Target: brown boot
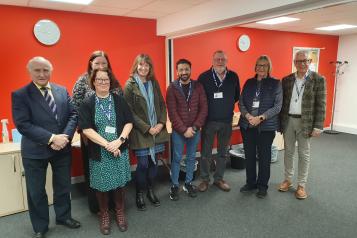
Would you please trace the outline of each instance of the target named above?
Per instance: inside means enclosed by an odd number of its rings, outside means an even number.
[[[100,231],[103,235],[107,235],[110,234],[110,219],[108,209],[108,193],[106,192],[98,192],[97,190],[96,195],[98,201],[99,209],[100,210],[98,214],[99,219],[99,223]]]
[[[123,232],[127,230],[128,228],[127,219],[126,221],[125,212],[125,192],[124,188],[119,188],[114,191],[115,209],[115,213],[116,222],[119,228],[119,230]]]

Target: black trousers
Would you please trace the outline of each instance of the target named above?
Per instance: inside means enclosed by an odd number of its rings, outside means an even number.
[[[70,172],[71,164],[71,153],[66,153],[64,154],[59,154],[47,159],[33,159],[23,158],[23,164],[25,172],[29,213],[34,232],[44,232],[48,230],[49,220],[49,216],[48,199],[45,188],[48,163],[50,163],[52,168],[53,176],[54,208],[56,216],[56,221],[64,221],[67,219],[71,218],[71,205],[70,196],[71,176]]]
[[[264,190],[268,189],[268,182],[270,178],[271,149],[272,145],[275,135],[275,131],[260,131],[256,128],[249,128],[245,129],[241,128],[241,132],[243,140],[244,149],[246,161],[246,182],[249,186]],[[258,169],[259,167],[258,176],[257,175],[257,168],[256,164],[257,158],[257,154],[259,158]]]

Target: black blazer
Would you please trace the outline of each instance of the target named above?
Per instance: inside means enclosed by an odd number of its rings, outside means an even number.
[[[133,123],[133,117],[130,109],[123,97],[116,94],[111,93],[114,101],[114,106],[116,117],[116,129],[117,137],[118,139],[126,123]],[[90,128],[96,131],[98,130],[95,124],[95,94],[84,100],[80,107],[79,112],[79,127],[81,130]],[[88,139],[88,143],[89,157],[90,159],[99,161],[101,160],[100,151],[100,146]],[[120,150],[127,148],[127,141],[121,145]]]
[[[53,150],[48,144],[49,139],[51,138],[52,134],[65,134],[72,138],[77,124],[77,113],[74,109],[71,102],[70,97],[67,91],[64,87],[51,83],[52,92],[57,108],[57,113],[58,119],[55,118],[43,96],[33,81],[26,86],[12,93],[12,114],[14,122],[17,128],[22,135],[21,146],[21,153],[23,158],[36,159],[47,159],[59,153],[70,153],[71,149],[70,143],[63,149],[59,151]]]

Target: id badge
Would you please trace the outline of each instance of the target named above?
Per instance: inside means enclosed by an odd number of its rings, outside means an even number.
[[[223,98],[223,92],[218,92],[214,93],[214,99],[219,99]]]
[[[252,107],[255,108],[259,108],[259,104],[260,102],[256,100],[253,100],[253,104]]]
[[[107,126],[106,125],[105,132],[108,133],[112,134],[116,133],[116,128],[115,127]]]

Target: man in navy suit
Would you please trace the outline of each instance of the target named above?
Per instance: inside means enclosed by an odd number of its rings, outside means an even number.
[[[21,150],[25,172],[29,213],[32,225],[35,233],[34,237],[43,238],[48,230],[49,220],[49,213],[47,195],[45,189],[46,173],[49,162],[53,172],[54,206],[56,217],[56,224],[65,226],[71,228],[76,228],[80,227],[80,223],[72,218],[71,213],[70,188],[71,147],[70,142],[76,129],[77,121],[77,114],[70,101],[70,96],[64,87],[49,82],[53,68],[51,63],[46,59],[42,57],[34,57],[28,63],[27,68],[31,78],[32,82],[20,89],[12,93],[12,111],[14,122],[17,128],[22,135]]]

